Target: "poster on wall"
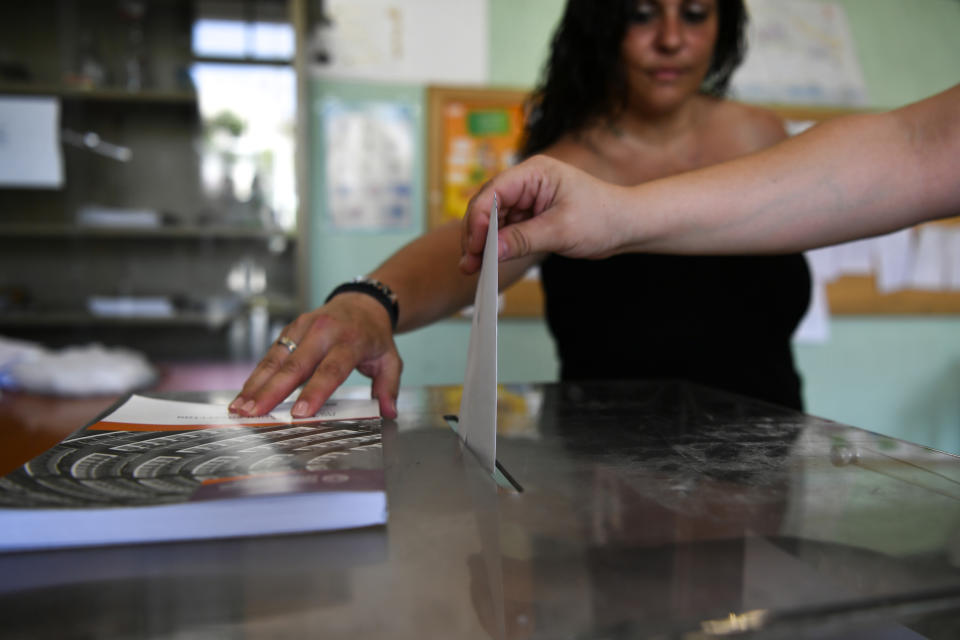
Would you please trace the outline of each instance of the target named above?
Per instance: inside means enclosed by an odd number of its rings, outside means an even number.
[[[322,3],[329,21],[315,24],[310,36],[312,50],[322,54],[322,62],[317,61],[317,70],[326,78],[391,82],[431,83],[446,82],[481,84],[488,80],[488,0],[374,0],[326,0]]]
[[[416,127],[414,107],[406,103],[383,101],[349,101],[329,98],[322,103],[325,150],[325,194],[327,218],[332,229],[349,231],[379,231],[409,229],[413,221],[412,211],[415,131]]]
[[[750,18],[747,58],[732,78],[733,93],[738,100],[798,105],[808,104],[861,106],[868,103],[867,88],[845,11],[839,3],[804,0],[747,0]]]
[[[509,96],[502,100],[491,100],[489,95],[481,100],[475,100],[468,94],[458,96],[454,94],[445,97],[437,107],[437,124],[440,128],[439,140],[435,144],[440,176],[439,194],[440,206],[434,208],[433,227],[462,217],[470,199],[484,183],[500,172],[516,163],[523,129],[523,106],[521,94]]]
[[[60,117],[60,105],[57,99],[50,97],[0,96],[0,186],[9,187],[48,189],[61,189],[64,184],[64,171],[59,131]]]

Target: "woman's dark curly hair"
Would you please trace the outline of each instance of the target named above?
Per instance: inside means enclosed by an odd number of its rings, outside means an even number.
[[[545,149],[566,133],[580,128],[593,118],[605,116],[612,117],[625,106],[627,97],[627,82],[621,54],[621,45],[636,6],[636,0],[568,0],[564,14],[552,40],[549,58],[543,69],[539,83],[528,101],[528,122],[521,147],[521,157],[527,157]],[[742,61],[746,51],[745,38],[747,15],[743,0],[718,0],[718,34],[710,66],[701,87],[703,93],[718,97],[726,95],[732,74]]]

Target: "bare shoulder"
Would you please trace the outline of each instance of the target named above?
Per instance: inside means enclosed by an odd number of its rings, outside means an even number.
[[[582,135],[566,134],[541,152],[542,154],[572,165],[585,169],[595,161],[594,157],[596,154],[591,148],[589,144],[585,142]]]
[[[771,146],[785,139],[787,135],[782,118],[770,109],[754,105],[750,105],[730,100],[717,100],[712,103],[709,119],[712,129],[726,132],[733,138],[733,142],[743,152],[750,152]]]
[[[613,182],[617,182],[616,172],[612,168],[617,166],[621,159],[612,154],[613,145],[605,144],[601,134],[594,128],[588,128],[581,131],[566,134],[541,152],[542,154],[561,161],[600,178]]]

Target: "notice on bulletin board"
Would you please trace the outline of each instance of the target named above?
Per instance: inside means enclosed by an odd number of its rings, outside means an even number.
[[[518,148],[523,129],[523,109],[520,103],[501,106],[472,105],[467,101],[450,101],[443,106],[443,139],[442,160],[443,204],[440,223],[461,218],[470,199],[486,181],[516,162]]]
[[[339,230],[376,231],[406,229],[412,225],[412,211],[415,129],[414,107],[403,103],[362,101],[350,102],[337,99],[324,100],[322,111],[325,141],[325,165],[327,217],[332,227]]]

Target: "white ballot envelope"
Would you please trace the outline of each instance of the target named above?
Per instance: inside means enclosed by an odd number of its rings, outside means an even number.
[[[497,239],[498,223],[498,202],[495,196],[490,215],[490,220],[475,299],[462,397],[458,423],[458,432],[464,443],[478,458],[485,469],[492,474],[496,463],[497,368],[497,343],[498,263]]]

